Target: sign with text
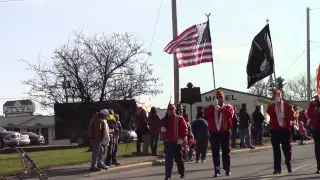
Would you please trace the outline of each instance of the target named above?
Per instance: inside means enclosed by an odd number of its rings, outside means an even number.
[[[19,101],[14,101],[6,102],[3,106],[3,113],[6,115],[12,115],[17,114],[15,115],[22,114],[29,114],[29,115],[35,112],[35,107],[34,103],[25,100],[21,100],[24,102],[22,103],[18,100]]]
[[[237,99],[236,98],[234,95],[225,95],[225,100],[228,101],[239,100]],[[205,102],[213,102],[211,101],[215,100],[215,96],[206,96],[204,97],[205,99],[204,98]]]

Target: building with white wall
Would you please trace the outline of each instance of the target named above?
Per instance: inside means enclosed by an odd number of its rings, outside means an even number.
[[[236,107],[238,113],[241,106],[241,104],[246,104],[248,109],[248,113],[252,113],[257,105],[261,105],[261,108],[268,122],[269,118],[268,116],[265,112],[268,105],[274,101],[270,98],[256,95],[244,92],[229,89],[220,87],[216,90],[220,90],[224,91],[225,97],[225,103],[231,104],[232,105]],[[197,108],[200,106],[206,107],[214,103],[215,97],[215,91],[214,90],[201,94],[201,96],[202,102],[199,102],[192,105],[192,112],[189,104],[181,104],[186,108],[188,115],[193,118],[191,119],[196,119]]]

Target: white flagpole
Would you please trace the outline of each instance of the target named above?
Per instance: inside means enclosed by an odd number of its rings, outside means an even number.
[[[214,92],[216,92],[216,87],[215,78],[214,63],[212,60],[212,70],[213,78]],[[210,12],[209,14],[205,14],[207,17],[207,21],[209,22],[209,18],[211,14]],[[209,23],[207,24],[209,25]],[[209,32],[211,33],[211,31]],[[211,34],[209,35],[211,36]]]

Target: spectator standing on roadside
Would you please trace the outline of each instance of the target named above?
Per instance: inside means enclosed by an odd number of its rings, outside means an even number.
[[[108,114],[108,110],[104,109],[99,112],[101,113],[95,114],[93,115],[88,128],[88,138],[91,140],[92,154],[91,166],[90,171],[101,171],[102,168],[105,168],[104,164],[102,164],[103,157],[102,152],[103,152],[103,148],[100,143],[104,140],[106,132],[106,127],[104,123],[104,120]]]
[[[192,121],[192,128],[191,128],[196,141],[196,162],[197,164],[201,157],[201,160],[203,162],[207,161],[206,160],[206,156],[208,145],[209,137],[208,124],[206,120],[204,118],[204,113],[203,108],[204,107],[200,108],[199,107],[196,119],[193,123]]]
[[[239,129],[241,141],[245,147],[251,148],[252,149],[254,148],[251,143],[250,138],[250,131],[249,127],[251,120],[252,119],[250,115],[247,111],[247,107],[246,104],[242,104],[242,108],[240,110],[239,119],[240,117]]]
[[[105,131],[103,140],[101,142],[102,150],[101,154],[102,154],[101,162],[102,166],[103,164],[102,169],[106,170],[109,168],[105,165],[105,161],[104,159],[106,151],[106,149],[110,141],[109,131],[109,127],[107,122],[108,121],[104,119],[103,121],[106,129],[106,131]],[[109,111],[105,113],[109,115],[109,112]]]
[[[142,134],[137,130],[141,129],[140,126],[141,126],[140,121],[140,116],[141,110],[144,108],[140,107],[139,107],[137,111],[137,113],[135,117],[135,131],[137,135],[136,148],[138,154],[141,153],[141,144],[143,141]]]
[[[190,147],[188,147],[188,143],[190,139],[194,137],[193,135],[191,126],[188,115],[185,108],[182,108],[182,116],[184,119],[187,125],[188,129],[188,135],[184,141],[183,148],[183,159],[186,161],[190,160],[191,161],[193,160],[189,157],[188,156],[188,152]]]
[[[237,147],[236,142],[238,129],[239,119],[236,112],[237,112],[235,106],[234,108],[234,112],[235,112],[233,117],[232,120],[233,121],[231,131],[231,141],[232,141],[231,143],[233,148],[236,148]]]
[[[160,116],[159,116],[155,107],[152,107],[148,118],[150,129],[150,147],[152,152],[152,156],[158,156],[157,150],[159,139],[160,120]]]
[[[114,161],[115,144],[116,138],[115,136],[117,131],[118,133],[117,122],[115,120],[114,115],[114,111],[111,109],[109,109],[109,114],[106,118],[107,122],[109,126],[109,132],[110,140],[109,145],[107,151],[107,155],[105,160],[105,164],[108,166],[112,166],[113,163],[114,165],[113,159]]]
[[[116,127],[117,131],[115,133],[115,137],[114,150],[112,160],[112,165],[120,166],[119,165],[121,164],[119,163],[118,162],[116,156],[117,156],[118,146],[120,136],[121,130],[122,132],[122,127],[120,119],[119,114],[114,114],[115,119],[117,128]]]
[[[143,153],[144,155],[148,155],[148,151],[150,143],[150,130],[148,121],[147,114],[146,110],[142,109],[140,113],[139,119],[140,123],[139,121],[140,126],[138,127],[137,132],[142,135],[143,145]]]
[[[252,114],[252,115],[254,130],[255,141],[255,145],[263,145],[263,126],[265,119],[265,118],[261,111],[261,106],[259,105],[257,105],[255,110]]]

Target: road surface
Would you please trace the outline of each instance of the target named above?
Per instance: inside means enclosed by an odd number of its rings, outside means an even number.
[[[222,177],[215,179],[224,179],[253,180],[290,179],[303,180],[316,179],[320,179],[320,174],[315,174],[316,169],[314,151],[314,144],[309,144],[311,145],[295,146],[293,150],[293,159],[292,163],[293,173],[288,174],[285,166],[283,163],[283,173],[280,175],[272,175],[273,169],[272,150],[265,150],[258,152],[241,154],[232,156],[232,166],[231,168],[232,176],[226,177],[222,170]],[[164,180],[164,166],[157,166],[142,169],[134,169],[123,172],[108,173],[99,176],[88,178],[83,177],[78,179],[105,180]],[[193,162],[186,164],[186,179],[193,180],[202,180],[213,179],[213,166],[211,156],[206,163],[199,163],[197,164]],[[175,167],[172,179],[180,179]]]

